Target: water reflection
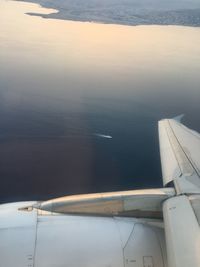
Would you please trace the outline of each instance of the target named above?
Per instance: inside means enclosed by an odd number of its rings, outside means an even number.
[[[159,118],[187,113],[186,124],[200,131],[198,115],[199,111],[200,55],[200,28],[165,26],[142,26],[134,27],[96,24],[44,19],[23,14],[27,12],[56,12],[52,10],[44,9],[36,5],[3,0],[0,4],[0,139],[0,175],[2,183],[0,190],[0,200],[44,198],[66,194],[129,189],[162,185],[161,180],[156,123]],[[94,137],[96,133],[112,136],[111,140]]]

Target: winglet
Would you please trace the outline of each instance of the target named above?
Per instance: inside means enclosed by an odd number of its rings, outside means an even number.
[[[182,118],[186,115],[185,114],[181,114],[181,115],[176,116],[172,119],[178,122],[181,122]]]

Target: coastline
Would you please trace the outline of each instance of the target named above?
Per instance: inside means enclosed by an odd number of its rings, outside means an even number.
[[[28,12],[27,14],[33,16],[39,16],[46,19],[54,19],[74,21],[95,23],[108,24],[123,25],[127,26],[152,25],[167,26],[172,25],[179,26],[200,27],[200,3],[199,8],[191,9],[185,9],[163,10],[159,9],[154,11],[154,10],[142,9],[136,10],[131,5],[129,10],[127,10],[127,7],[120,6],[121,9],[112,7],[108,9],[104,8],[102,13],[102,9],[98,9],[98,6],[96,10],[91,8],[85,9],[82,12],[79,7],[69,4],[70,1],[63,3],[62,2],[58,3],[56,1],[53,3],[48,3],[47,1],[39,0],[35,1],[31,0],[23,0],[19,1],[15,0],[14,1],[31,3],[38,4],[42,7],[52,9],[56,11],[48,14]]]

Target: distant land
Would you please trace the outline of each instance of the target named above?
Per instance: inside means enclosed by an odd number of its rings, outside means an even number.
[[[200,27],[200,0],[124,0],[34,0],[27,0],[24,2],[36,2],[44,7],[57,9],[59,13],[49,14],[50,15],[28,13],[31,15],[38,15],[47,18],[63,19],[67,20],[82,21],[88,21],[106,23],[128,25],[151,25],[155,24],[160,25],[179,25]]]

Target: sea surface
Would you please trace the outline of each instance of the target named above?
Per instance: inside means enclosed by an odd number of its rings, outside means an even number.
[[[175,116],[184,113],[185,117],[183,121],[186,125],[200,132],[200,27],[170,26],[128,26],[49,19],[36,16],[31,16],[26,13],[50,14],[56,11],[31,3],[1,0],[0,5],[0,202],[39,199],[46,199],[63,195],[157,187],[162,186],[157,127],[157,121],[163,118]]]

